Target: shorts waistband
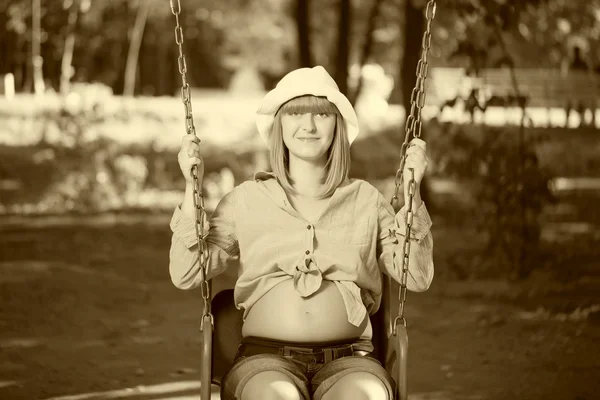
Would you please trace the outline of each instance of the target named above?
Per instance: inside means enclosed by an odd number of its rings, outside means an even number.
[[[243,338],[237,352],[236,359],[243,356],[248,356],[267,353],[279,355],[292,358],[298,361],[314,364],[315,363],[325,363],[343,357],[355,355],[355,350],[352,345],[359,339],[355,338],[339,341],[317,342],[305,343],[299,343],[268,339],[268,338],[247,337]]]
[[[253,344],[274,347],[290,347],[308,349],[319,349],[329,347],[336,347],[340,346],[351,345],[359,341],[361,338],[351,338],[342,340],[330,341],[308,342],[301,343],[258,337],[250,336],[241,339],[241,344]]]

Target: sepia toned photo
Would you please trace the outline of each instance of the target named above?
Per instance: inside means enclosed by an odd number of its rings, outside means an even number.
[[[600,397],[600,110],[600,0],[4,0],[0,0],[0,400],[194,400],[592,400]]]

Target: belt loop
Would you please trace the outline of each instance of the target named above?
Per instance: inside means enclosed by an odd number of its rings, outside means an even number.
[[[327,348],[323,350],[324,352],[324,359],[325,363],[329,363],[330,362],[334,359],[335,353],[335,349],[329,348]]]
[[[281,356],[282,355],[286,357],[289,357],[291,353],[289,348],[285,347],[281,348],[280,348],[279,352]]]

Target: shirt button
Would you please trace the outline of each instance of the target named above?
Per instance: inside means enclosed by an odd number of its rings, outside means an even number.
[[[310,250],[306,250],[306,252],[305,252],[307,255],[310,254]]]
[[[311,225],[307,225],[307,229],[309,230],[313,227]]]

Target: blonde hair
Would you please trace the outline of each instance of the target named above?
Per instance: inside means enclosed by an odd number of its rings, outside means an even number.
[[[293,182],[289,174],[289,151],[283,142],[281,119],[282,113],[311,113],[316,114],[321,113],[336,114],[336,123],[334,137],[328,152],[328,159],[325,167],[326,174],[322,182],[325,186],[325,191],[318,197],[323,198],[331,196],[334,192],[348,177],[350,169],[350,145],[347,135],[346,126],[341,114],[335,105],[324,97],[305,95],[290,100],[282,105],[276,113],[271,131],[269,151],[271,168],[285,190],[296,194],[297,192],[293,186]]]

